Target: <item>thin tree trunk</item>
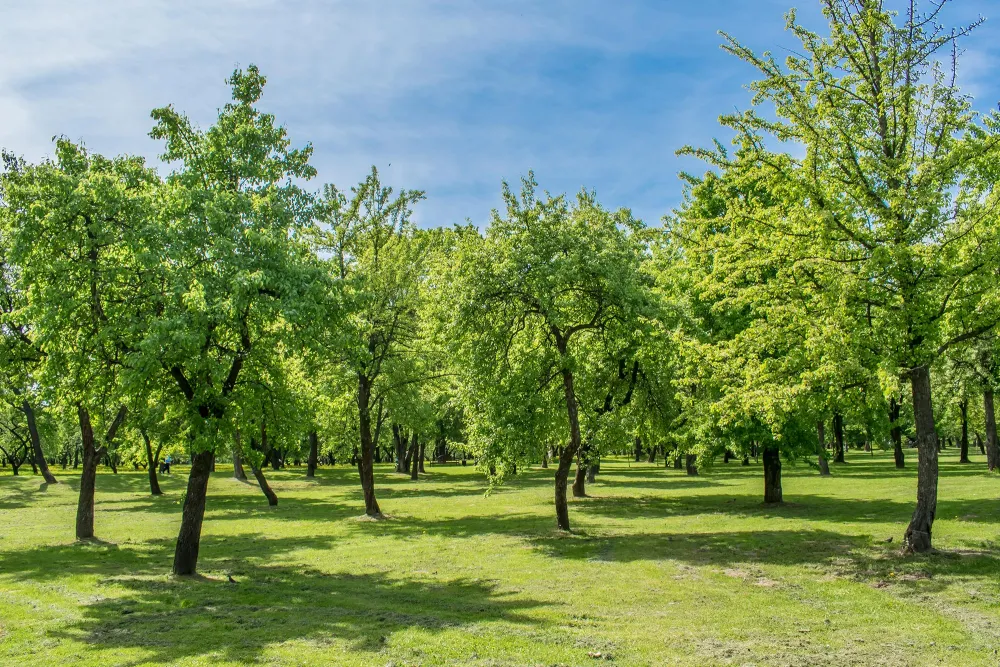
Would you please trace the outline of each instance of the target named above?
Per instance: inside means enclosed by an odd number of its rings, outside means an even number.
[[[50,471],[41,446],[39,433],[37,427],[35,413],[33,408],[27,400],[22,401],[22,410],[25,415],[27,422],[33,455],[33,462],[42,475],[46,483],[51,484],[59,483],[58,481]]]
[[[928,366],[921,366],[910,371],[910,375],[918,455],[917,501],[912,517],[904,536],[904,545],[908,552],[926,552],[932,548],[932,527],[936,511],[938,480],[938,440],[935,428],[932,403],[930,374]]]
[[[425,449],[426,443],[423,441],[421,441],[417,452],[419,472],[424,473],[426,472],[424,466],[425,453]]]
[[[825,429],[823,420],[817,420],[817,429],[818,441],[817,446],[818,464],[821,476],[830,476],[830,471],[825,452]]]
[[[244,467],[242,463],[242,459],[239,447],[239,442],[233,450],[233,456],[234,478],[240,481],[247,482],[248,480]]]
[[[251,465],[252,472],[261,490],[266,497],[268,501],[269,506],[278,506],[278,498],[270,486],[260,466]]]
[[[835,452],[834,462],[839,463],[845,463],[845,448],[844,439],[843,416],[839,413],[835,413],[833,419],[835,442],[834,440]]]
[[[566,490],[569,474],[572,464],[581,445],[577,399],[575,395],[573,374],[571,370],[564,366],[562,373],[566,408],[570,431],[569,443],[565,446],[560,454],[559,461],[555,476],[555,487],[554,492],[558,528],[568,532],[570,528]]]
[[[375,494],[373,467],[373,445],[371,429],[371,416],[370,412],[371,386],[369,378],[362,374],[358,374],[358,383],[359,430],[361,450],[358,464],[360,479],[364,497],[366,515],[375,518],[383,518]]]
[[[318,435],[316,431],[311,431],[309,434],[309,444],[310,448],[307,465],[307,471],[306,476],[309,478],[315,477],[315,473],[318,463]]]
[[[414,432],[410,449],[411,450],[410,459],[411,463],[410,470],[410,480],[418,480],[419,466],[418,460],[419,449],[417,432]]]
[[[144,441],[147,460],[147,471],[149,479],[150,491],[151,495],[163,495],[158,483],[157,471],[158,459],[161,445],[157,447],[155,454],[152,447],[150,439],[145,428],[141,426],[140,433]]]
[[[764,503],[779,503],[783,502],[781,483],[781,464],[779,451],[776,446],[763,448],[764,487]]]
[[[960,463],[971,463],[969,456],[968,418],[968,400],[964,398],[960,401],[961,427],[960,454]]]
[[[994,406],[994,394],[992,389],[987,389],[984,393],[984,404],[986,439],[986,447],[987,463],[989,471],[994,471],[1000,469],[1000,446],[998,446],[997,431]]]
[[[196,571],[200,545],[201,530],[206,506],[207,490],[214,454],[211,450],[193,454],[186,493],[182,513],[182,520],[176,545],[172,572],[176,575],[193,575]]]
[[[905,457],[902,445],[902,430],[899,424],[900,408],[900,404],[893,396],[890,400],[890,421],[891,425],[890,434],[893,444],[895,467],[902,470],[905,466]]]

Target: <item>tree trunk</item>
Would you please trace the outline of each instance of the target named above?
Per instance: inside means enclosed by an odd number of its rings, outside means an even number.
[[[650,445],[648,448],[648,463],[655,463],[656,457],[656,453],[657,447],[654,445]]]
[[[419,460],[418,452],[419,454],[418,435],[414,432],[410,449],[410,453],[409,457],[410,461],[410,480],[418,480],[419,467],[418,458]]]
[[[569,474],[572,464],[581,445],[577,399],[575,393],[572,371],[564,366],[562,373],[566,408],[570,431],[569,443],[562,450],[559,457],[559,464],[556,471],[554,495],[558,529],[569,531],[570,527],[566,490]]]
[[[33,408],[27,400],[22,401],[22,410],[26,417],[33,454],[33,461],[35,465],[41,473],[46,483],[51,484],[59,483],[58,481],[50,471],[41,446],[39,433],[37,427],[35,413]]]
[[[78,405],[78,416],[83,444],[83,463],[76,521],[76,539],[88,539],[94,537],[94,504],[96,481],[96,470],[104,449],[112,442],[118,429],[125,417],[126,409],[123,405],[119,410],[106,435],[104,447],[99,449],[96,445],[93,429],[90,419],[89,411],[82,405]]]
[[[964,398],[960,401],[961,427],[960,454],[960,463],[971,463],[969,456],[968,418],[968,400]]]
[[[587,483],[594,483],[596,480],[596,476],[599,470],[599,465],[595,463],[596,464],[589,465],[587,469]]]
[[[172,571],[174,575],[195,575],[199,552],[201,531],[206,504],[207,490],[214,454],[210,451],[193,453],[186,494],[182,512],[182,519],[176,546]]]
[[[371,416],[370,412],[371,386],[369,378],[362,374],[358,374],[358,385],[359,430],[361,450],[358,464],[360,479],[364,497],[366,515],[375,518],[383,518],[375,494],[373,467],[373,445],[371,429]]]
[[[893,396],[890,400],[890,421],[891,425],[890,434],[893,444],[895,467],[898,469],[903,469],[905,465],[905,457],[902,445],[902,431],[899,425],[900,403]]]
[[[316,431],[311,431],[308,436],[310,449],[308,459],[306,476],[309,478],[315,477],[315,473],[318,463],[318,435]]]
[[[157,472],[158,459],[160,451],[159,446],[154,454],[149,436],[145,428],[140,428],[140,433],[144,441],[147,460],[147,471],[149,479],[150,491],[151,495],[163,495],[158,483]]]
[[[781,464],[779,451],[776,446],[772,446],[763,449],[764,487],[764,503],[783,503],[781,483]]]
[[[994,471],[1000,469],[1000,446],[998,446],[997,431],[994,407],[994,394],[992,389],[989,389],[984,392],[984,404],[986,439],[986,447],[987,463],[989,471]]]
[[[925,552],[930,550],[932,545],[931,534],[936,510],[938,479],[938,445],[933,413],[930,375],[928,366],[921,366],[910,371],[910,375],[918,456],[917,504],[904,536],[904,545],[908,552]]]
[[[839,413],[835,413],[833,419],[835,441],[834,446],[835,451],[834,462],[839,463],[845,463],[845,450],[844,439],[843,416]]]
[[[419,472],[421,473],[425,473],[424,463],[425,455],[425,449],[426,443],[423,441],[421,441],[418,448],[417,453]]]
[[[673,468],[679,470],[683,468],[683,460],[684,462],[683,456],[679,450],[677,450]]]
[[[238,442],[237,445],[233,450],[233,456],[234,478],[240,481],[247,482],[248,479],[243,466],[241,455]]]
[[[575,478],[572,488],[573,497],[581,498],[586,496],[586,474],[588,466],[582,457],[578,457]]]
[[[401,430],[399,425],[395,423],[391,426],[395,451],[395,471],[398,473],[404,473],[408,471],[407,446],[404,439],[401,434]]]
[[[685,458],[686,468],[686,472],[688,476],[698,476],[697,461],[697,455],[688,453]]]
[[[276,495],[269,485],[267,480],[263,473],[262,468],[255,465],[251,465],[252,471],[256,480],[258,483],[261,490],[267,498],[269,506],[278,506],[278,499]]]
[[[821,476],[830,476],[830,471],[825,452],[825,430],[823,420],[818,420],[817,425],[818,445],[817,443],[818,464]]]
[[[642,449],[641,440],[641,436],[636,436],[634,446],[634,462],[641,462]]]

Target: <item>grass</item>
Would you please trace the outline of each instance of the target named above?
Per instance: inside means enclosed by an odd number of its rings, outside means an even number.
[[[271,510],[257,487],[233,481],[222,469],[211,481],[198,578],[182,580],[169,576],[186,470],[162,478],[164,497],[150,497],[144,472],[99,475],[96,529],[102,541],[79,544],[72,539],[78,481],[72,471],[62,471],[61,484],[45,487],[36,476],[0,476],[0,665],[396,665],[994,665],[1000,660],[1000,477],[987,475],[982,460],[962,466],[948,449],[943,456],[935,544],[942,551],[926,557],[903,557],[898,550],[915,491],[915,463],[898,473],[887,455],[855,455],[825,480],[806,465],[784,466],[785,506],[763,506],[760,468],[720,464],[696,478],[649,464],[607,461],[590,497],[571,502],[572,536],[555,531],[550,471],[533,469],[486,498],[483,479],[470,467],[433,467],[416,483],[381,466],[377,476],[380,505],[393,518],[383,522],[362,521],[357,473],[346,467],[324,469],[310,482],[299,468],[268,474],[281,503]]]

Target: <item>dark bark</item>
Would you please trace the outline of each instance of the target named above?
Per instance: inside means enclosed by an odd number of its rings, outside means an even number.
[[[596,476],[600,471],[600,461],[598,460],[589,466],[588,465],[587,480],[588,483],[594,483],[596,480]]]
[[[657,449],[657,445],[650,445],[648,448],[648,460],[647,458],[648,463],[655,463],[656,459]]]
[[[676,456],[674,460],[674,469],[681,470],[684,466],[684,460],[683,455],[679,450],[676,452]]]
[[[818,441],[817,446],[818,464],[821,476],[830,476],[830,471],[825,452],[825,429],[823,420],[817,420],[817,429]]]
[[[902,445],[902,430],[899,424],[900,410],[900,404],[893,396],[890,400],[889,416],[891,425],[890,434],[893,444],[895,467],[902,470],[905,466],[905,457]]]
[[[932,527],[936,511],[938,480],[938,442],[933,413],[930,375],[928,367],[923,366],[910,370],[910,374],[918,458],[917,503],[904,536],[904,548],[910,552],[926,552],[932,548]]]
[[[572,486],[572,491],[573,497],[581,498],[586,496],[586,477],[587,465],[582,457],[578,457],[574,482]]]
[[[556,471],[554,493],[558,528],[568,532],[570,528],[566,490],[571,466],[581,445],[577,399],[575,395],[573,374],[569,368],[563,367],[562,372],[565,402],[570,430],[570,436],[569,443],[562,450],[559,457],[559,464]]]
[[[685,457],[686,472],[688,476],[698,476],[697,461],[697,455],[688,453]]]
[[[162,447],[162,442],[158,445],[155,451],[152,447],[151,441],[145,428],[143,427],[140,432],[144,442],[147,460],[147,471],[149,479],[150,491],[151,495],[163,495],[159,486],[157,475],[160,451]]]
[[[241,453],[238,446],[233,449],[234,478],[240,481],[247,482],[248,480],[242,461]]]
[[[264,475],[261,467],[255,465],[251,465],[252,471],[255,478],[258,483],[261,490],[267,499],[269,506],[278,506],[278,499],[276,495],[269,485],[268,481]]]
[[[839,413],[835,413],[833,418],[834,434],[835,437],[834,442],[834,462],[839,463],[845,463],[844,427],[843,422],[843,416]]]
[[[195,453],[192,457],[187,489],[182,512],[182,520],[176,545],[172,572],[176,575],[195,575],[199,553],[201,530],[206,506],[207,490],[214,453],[208,451]]]
[[[419,458],[419,452],[418,437],[415,432],[412,437],[412,442],[410,448],[411,453],[409,458],[411,459],[410,474],[411,480],[418,480],[419,466],[418,460]]]
[[[985,444],[988,468],[991,472],[1000,469],[1000,446],[998,446],[997,431],[994,406],[994,394],[992,389],[989,389],[984,392],[984,408],[985,418],[986,440]]]
[[[369,378],[362,374],[358,374],[358,383],[359,431],[361,450],[358,462],[359,474],[364,497],[366,515],[375,518],[383,517],[376,499],[375,493],[373,463],[373,443],[372,439],[370,406],[371,402],[371,386]]]
[[[764,503],[779,503],[783,502],[781,483],[781,464],[779,451],[776,446],[763,448],[764,488]]]
[[[46,483],[51,484],[59,483],[51,472],[45,459],[40,440],[34,409],[26,399],[22,403],[22,410],[26,418],[33,455],[33,463],[41,473]]]
[[[316,431],[311,431],[308,436],[309,440],[309,451],[306,476],[310,478],[314,477],[318,462],[318,435]]]
[[[78,404],[78,417],[83,445],[83,463],[76,521],[76,539],[89,539],[94,537],[94,503],[96,483],[96,469],[105,449],[113,441],[117,431],[126,416],[126,409],[123,405],[119,410],[107,433],[103,447],[97,447],[89,412],[84,406]]]
[[[634,446],[634,458],[635,462],[641,462],[642,449],[641,440],[641,436],[636,436]]]
[[[971,463],[969,456],[968,418],[968,400],[964,397],[960,402],[961,428],[960,451],[960,463]]]
[[[404,473],[408,471],[408,467],[407,446],[399,424],[392,424],[392,432],[395,451],[395,471],[398,473]]]
[[[426,443],[423,441],[421,441],[417,452],[419,472],[421,473],[425,473],[424,465],[425,455],[425,449]]]

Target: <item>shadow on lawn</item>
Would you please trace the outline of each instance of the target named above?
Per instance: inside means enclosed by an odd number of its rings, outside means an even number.
[[[29,579],[51,581],[54,572],[63,571],[95,575],[116,591],[114,597],[100,598],[82,608],[82,618],[63,630],[64,637],[87,642],[100,651],[138,649],[142,653],[132,663],[170,664],[186,658],[256,662],[268,646],[301,639],[320,647],[336,639],[350,642],[349,650],[379,652],[395,632],[416,628],[435,632],[472,623],[499,621],[529,626],[540,621],[523,613],[544,603],[502,592],[492,584],[464,579],[440,580],[398,576],[381,573],[351,574],[329,573],[307,567],[266,564],[276,555],[300,549],[330,547],[329,538],[266,538],[260,535],[243,535],[227,539],[203,538],[201,568],[208,572],[227,571],[237,582],[204,578],[177,579],[163,574],[174,542],[163,540],[133,548],[100,543],[65,545],[3,555],[0,568]],[[248,555],[234,549],[234,543],[247,546]]]

